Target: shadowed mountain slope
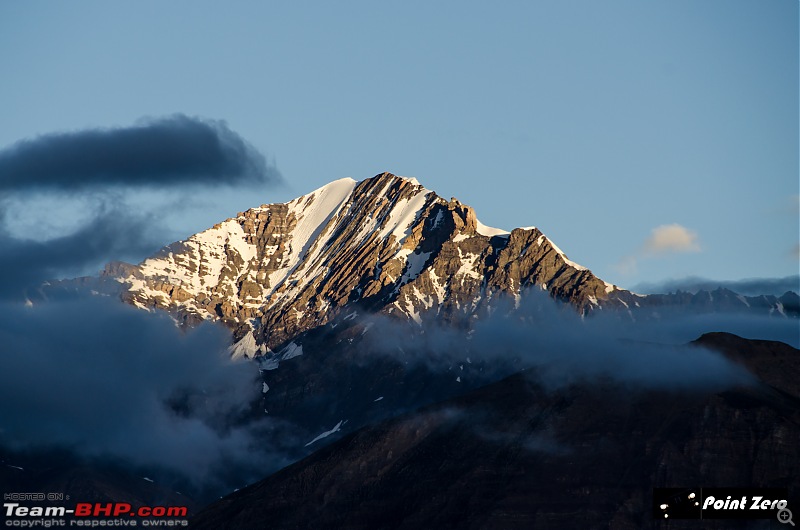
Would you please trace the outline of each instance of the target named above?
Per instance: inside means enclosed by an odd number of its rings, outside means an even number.
[[[800,436],[800,351],[779,342],[748,340],[718,332],[702,336],[696,344],[717,349],[748,368],[759,381],[722,390],[650,388],[600,381],[586,382],[552,391],[545,390],[534,373],[524,372],[451,400],[354,433],[258,483],[233,494],[203,510],[193,521],[193,528],[471,528],[661,528],[664,523],[651,519],[652,487],[742,486],[789,487],[790,498],[797,498],[800,474],[796,443]],[[758,522],[703,521],[703,528],[757,527]],[[669,528],[697,528],[697,521],[671,522]]]

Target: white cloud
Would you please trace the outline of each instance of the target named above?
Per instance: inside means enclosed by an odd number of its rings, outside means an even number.
[[[696,233],[676,223],[672,224],[659,226],[653,229],[650,236],[644,243],[644,253],[651,255],[671,253],[696,252],[701,250]]]
[[[622,257],[614,267],[621,275],[630,276],[638,274],[638,264],[640,259],[656,257],[671,253],[699,252],[701,248],[696,233],[676,223],[656,227],[652,230],[650,235],[636,253]]]

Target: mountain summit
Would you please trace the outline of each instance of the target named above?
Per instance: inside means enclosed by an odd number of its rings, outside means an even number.
[[[238,343],[234,354],[252,356],[279,347],[304,332],[331,323],[355,307],[369,313],[381,313],[419,323],[429,316],[448,323],[464,323],[492,312],[501,298],[518,304],[525,289],[537,288],[587,314],[595,309],[616,308],[632,315],[659,318],[658,311],[668,305],[699,312],[729,310],[783,315],[799,313],[797,295],[745,297],[727,290],[640,296],[604,281],[571,260],[536,227],[516,228],[510,232],[482,225],[473,209],[454,198],[446,200],[412,179],[386,173],[358,182],[348,178],[337,180],[287,203],[264,205],[251,209],[164,249],[136,266],[117,262],[108,265],[104,274],[122,284],[122,299],[140,308],[167,310],[187,326],[205,320],[220,320],[233,330]]]
[[[565,254],[536,228],[517,228],[510,232],[482,225],[472,208],[453,198],[448,201],[411,179],[384,173],[360,182],[349,179],[337,180],[287,203],[264,205],[251,209],[180,242],[172,244],[138,265],[114,264],[105,270],[126,288],[123,298],[138,307],[168,309],[186,323],[218,318],[236,330],[248,354],[284,343],[299,333],[331,321],[349,304],[419,322],[423,313],[430,311],[449,322],[485,312],[490,301],[502,296],[518,298],[525,288],[536,286],[584,311],[607,301],[612,293],[632,295],[596,277],[591,271],[569,260]]]

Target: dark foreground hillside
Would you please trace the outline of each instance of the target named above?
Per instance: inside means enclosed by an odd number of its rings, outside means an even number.
[[[792,500],[800,493],[800,352],[784,343],[748,340],[727,333],[706,334],[695,342],[717,350],[748,368],[759,380],[722,391],[650,389],[609,382],[587,382],[548,392],[531,373],[521,373],[453,400],[356,432],[287,468],[206,508],[193,519],[194,529],[309,528],[417,529],[426,528],[778,528],[777,521],[662,521],[651,518],[652,487],[788,487]]]

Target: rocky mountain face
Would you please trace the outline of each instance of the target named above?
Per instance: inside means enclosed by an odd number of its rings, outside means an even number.
[[[772,297],[744,297],[728,292],[641,296],[600,280],[589,270],[569,260],[559,248],[536,228],[518,228],[509,232],[485,226],[477,219],[475,211],[454,198],[448,201],[413,180],[385,173],[360,182],[342,178],[285,204],[262,205],[242,213],[188,239],[173,244],[138,265],[111,263],[104,274],[122,284],[124,300],[138,307],[169,310],[183,323],[190,324],[205,320],[220,320],[233,329],[238,343],[235,353],[252,357],[286,344],[301,333],[326,324],[354,308],[418,322],[430,314],[438,321],[464,324],[491,311],[498,298],[518,302],[527,289],[540,289],[586,313],[601,308],[615,308],[647,317],[653,309],[671,305],[691,306],[697,310],[729,309],[798,314],[797,294],[788,293],[785,300]]]
[[[786,487],[794,500],[800,493],[800,464],[795,443],[800,437],[800,351],[779,342],[746,340],[730,334],[714,333],[702,336],[695,344],[722,352],[728,358],[746,367],[758,381],[718,390],[632,387],[603,380],[584,381],[554,390],[545,388],[533,374],[523,372],[458,397],[356,432],[257,483],[232,494],[204,509],[193,521],[192,528],[428,528],[665,528],[666,523],[651,516],[652,487]],[[669,521],[668,528],[767,528],[776,521]]]
[[[509,233],[480,224],[473,209],[454,199],[446,200],[412,180],[385,173],[358,183],[348,178],[336,181],[285,204],[261,205],[169,247],[136,266],[118,263],[108,266],[105,273],[125,286],[124,300],[139,307],[171,310],[187,323],[217,318],[237,330],[237,338],[246,338],[247,354],[276,347],[302,332],[332,321],[349,304],[418,321],[422,313],[433,309],[438,319],[459,320],[486,311],[490,302],[501,295],[519,297],[525,288],[535,286],[586,310],[608,299],[618,288],[597,278],[587,269],[570,261],[538,228],[515,229]]]

